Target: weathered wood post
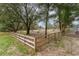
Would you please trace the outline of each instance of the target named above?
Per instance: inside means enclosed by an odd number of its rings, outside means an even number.
[[[54,34],[54,40],[56,44],[56,33],[52,33]]]
[[[35,55],[37,55],[37,38],[35,38],[34,43],[35,41],[34,47],[35,45],[34,53],[35,51]]]

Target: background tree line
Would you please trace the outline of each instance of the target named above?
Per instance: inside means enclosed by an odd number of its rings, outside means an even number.
[[[69,26],[70,26],[75,17],[77,17],[79,14],[79,7],[78,9],[79,4],[69,4],[65,3],[67,4],[61,3],[63,4],[59,3],[58,4],[52,3],[42,3],[42,4],[40,3],[36,4],[30,3],[16,3],[12,4],[0,4],[0,17],[1,31],[10,31],[17,32],[19,30],[25,30],[27,35],[30,34],[30,30],[33,29],[34,29],[38,28],[37,23],[38,22],[40,21],[38,20],[46,22],[45,23],[45,37],[47,37],[48,22],[49,19],[55,18],[59,19],[57,21],[58,24],[59,22],[59,28],[62,34],[65,34],[65,29]],[[55,13],[54,15],[52,12],[53,10]],[[53,14],[50,14],[51,13]]]

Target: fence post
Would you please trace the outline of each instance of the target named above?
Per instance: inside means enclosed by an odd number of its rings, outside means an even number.
[[[54,33],[54,40],[56,44],[56,33]]]
[[[37,55],[37,38],[35,38],[34,43],[35,41],[34,47],[35,45],[34,53],[35,51],[35,55]]]

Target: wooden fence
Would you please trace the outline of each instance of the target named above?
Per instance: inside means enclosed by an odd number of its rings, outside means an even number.
[[[36,50],[39,51],[43,49],[45,45],[50,43],[51,41],[52,43],[52,40],[57,42],[58,41],[61,39],[61,33],[59,32],[55,33],[52,33],[47,35],[47,38],[44,37],[46,36],[44,36],[37,38],[35,39],[37,39],[36,42]]]
[[[35,38],[30,36],[23,35],[18,33],[14,33],[17,39],[18,39],[25,44],[34,49],[35,49]]]
[[[32,48],[36,51],[40,51],[44,45],[50,43],[48,42],[52,42],[50,41],[56,39],[54,40],[58,40],[61,34],[59,33],[61,32],[56,32],[58,33],[52,33],[47,35],[47,38],[43,37],[45,36],[34,38],[36,37],[26,36],[28,35],[23,35],[18,33],[14,33],[14,34],[17,38],[18,39],[25,44]]]

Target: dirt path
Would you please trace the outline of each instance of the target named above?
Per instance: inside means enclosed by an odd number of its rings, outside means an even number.
[[[71,54],[74,55],[79,55],[79,34],[74,33],[71,33],[67,34],[68,39],[70,43],[71,50]]]
[[[76,34],[75,36],[73,35],[68,36],[70,35],[66,36],[63,37],[63,41],[64,45],[63,43],[64,47],[55,47],[55,45],[51,42],[48,46],[47,48],[42,51],[37,53],[37,55],[41,55],[44,56],[42,55],[47,56],[68,56],[73,55],[73,56],[77,55],[75,56],[79,55],[79,36],[76,37]]]
[[[77,36],[77,38],[73,36],[74,37],[70,37],[70,47],[67,46],[66,48],[71,48],[69,50],[71,51],[71,55],[79,55],[79,38]]]

